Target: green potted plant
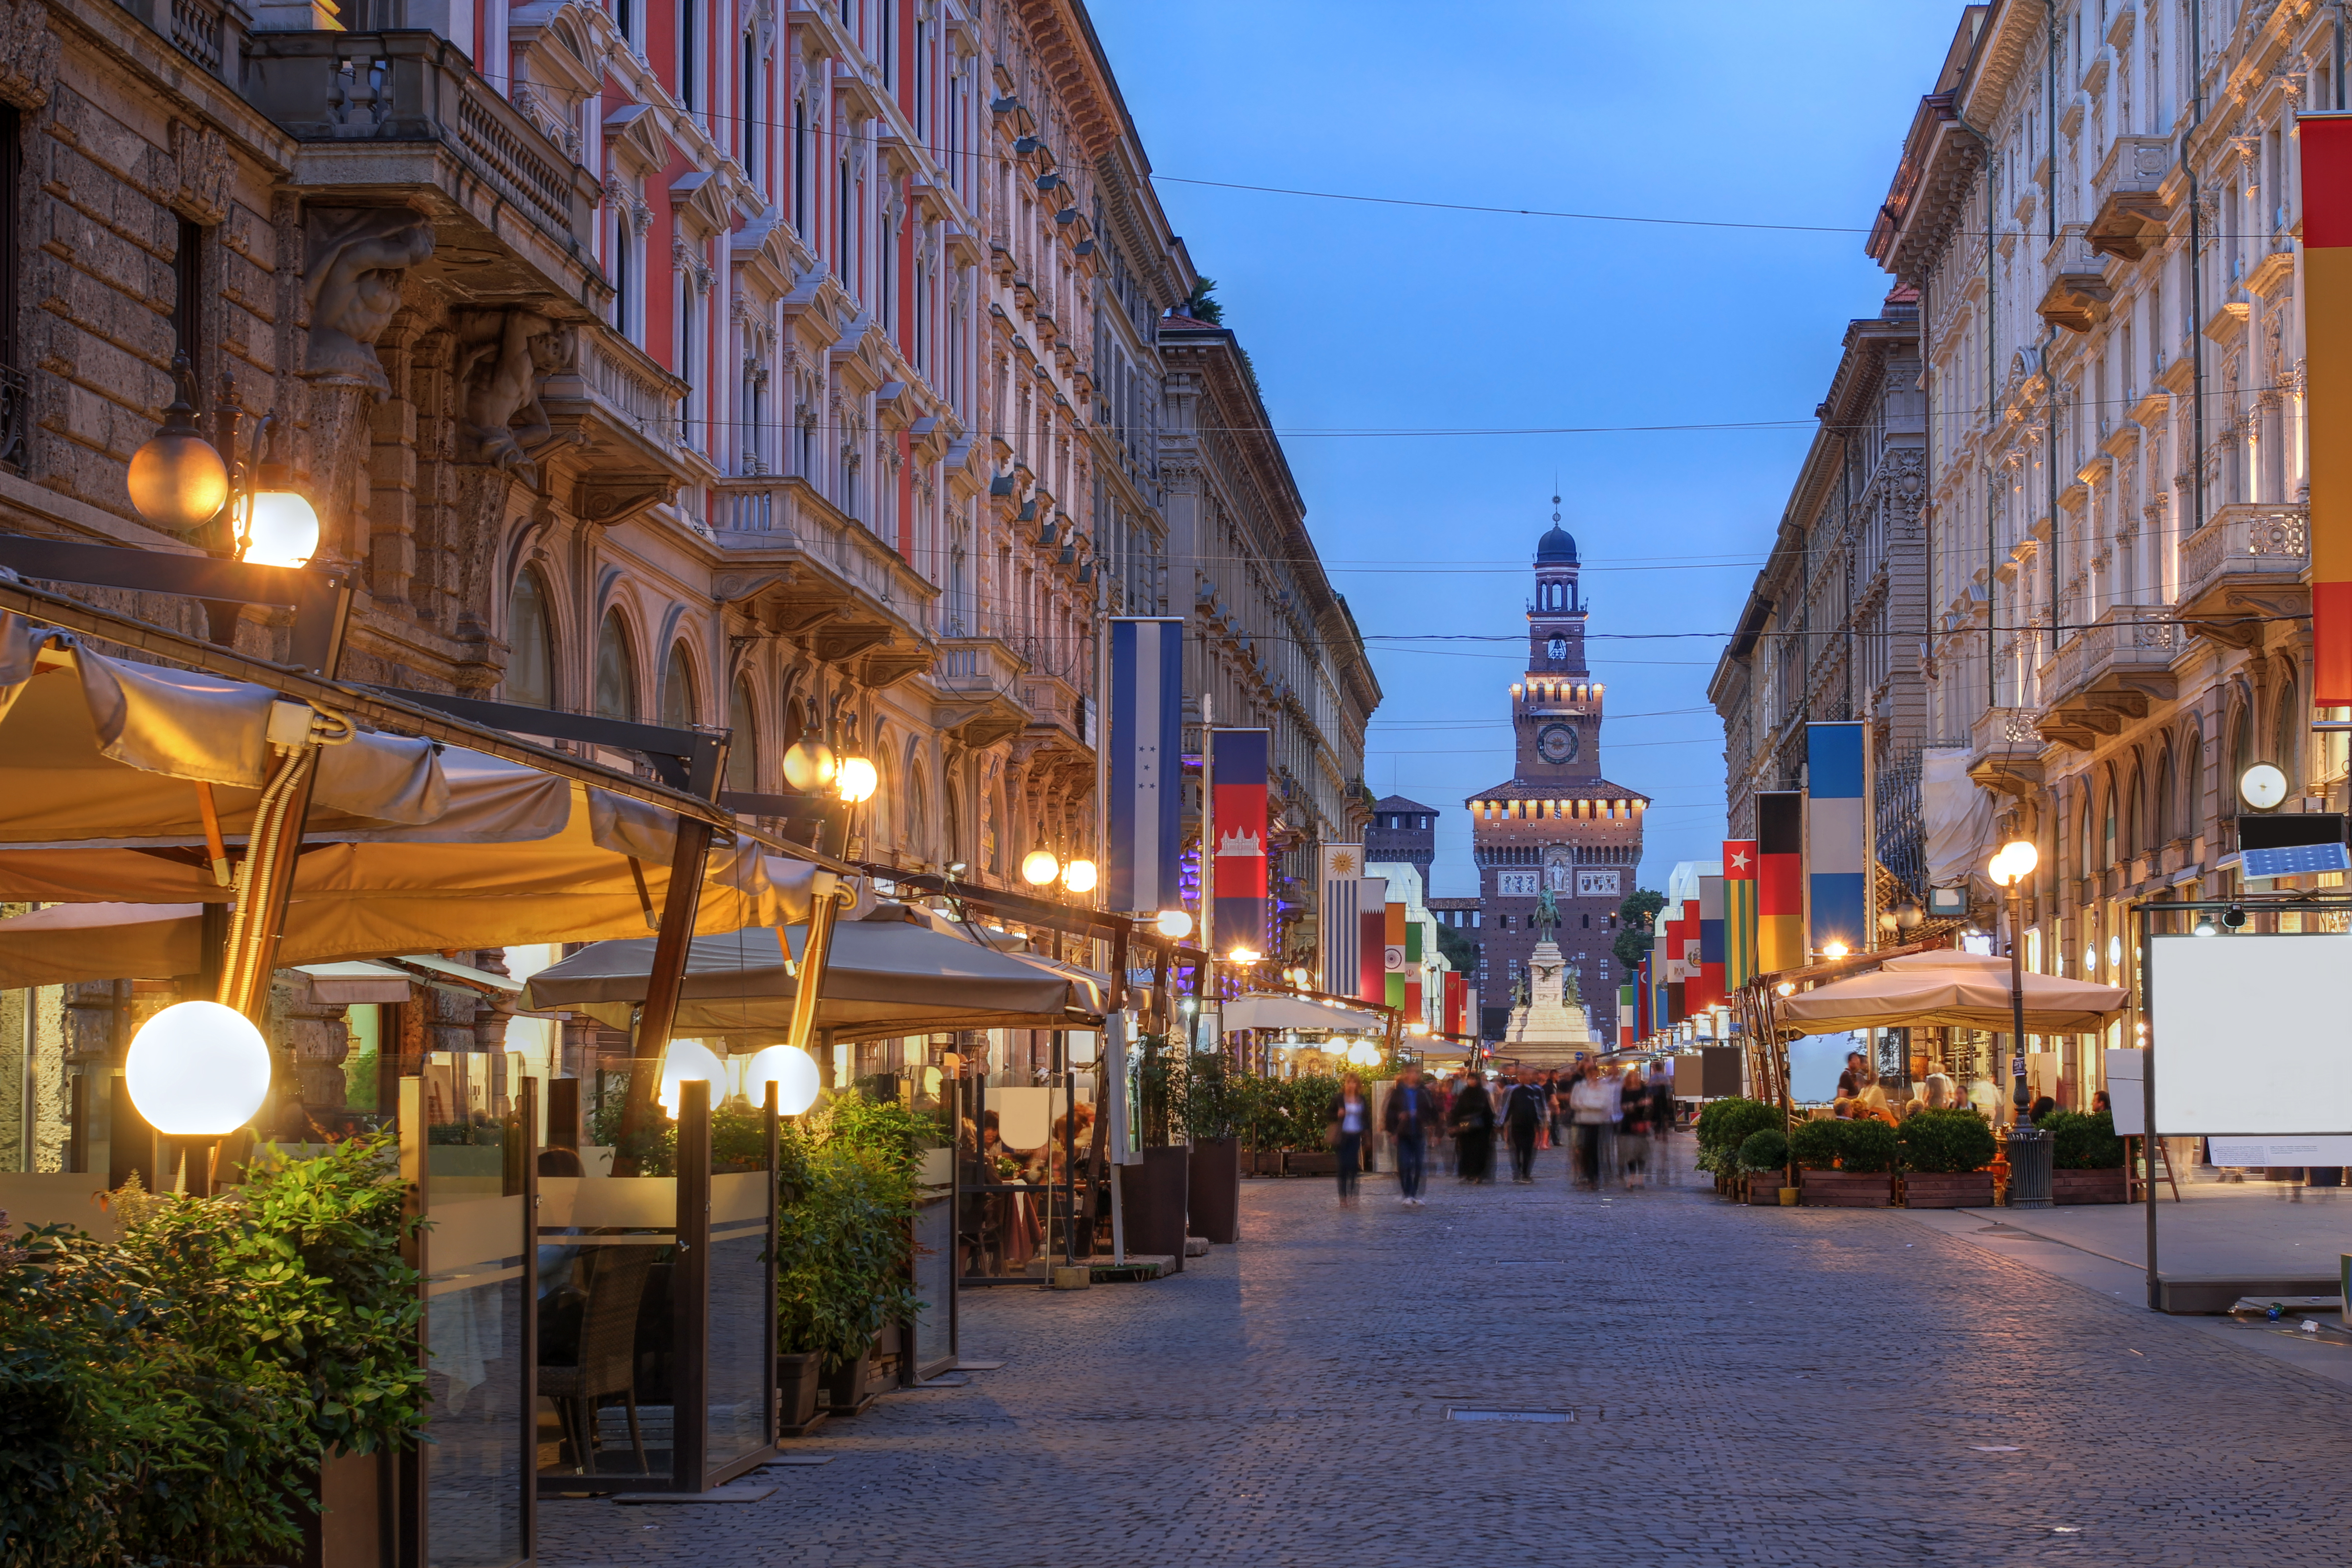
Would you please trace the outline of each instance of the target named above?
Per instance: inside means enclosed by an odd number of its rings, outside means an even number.
[[[2128,1200],[2123,1141],[2114,1131],[2111,1113],[2059,1111],[2042,1118],[2040,1124],[2053,1138],[2053,1201],[2057,1205],[2120,1204]]]
[[[1783,1185],[1789,1158],[1789,1138],[1780,1127],[1767,1126],[1749,1134],[1738,1147],[1736,1157],[1738,1171],[1745,1176],[1747,1203],[1753,1206],[1779,1206],[1778,1189]]]
[[[1290,1080],[1283,1084],[1286,1131],[1285,1175],[1318,1176],[1336,1176],[1339,1155],[1329,1147],[1328,1112],[1339,1091],[1339,1079],[1328,1074],[1311,1074]]]
[[[920,1144],[937,1129],[895,1102],[875,1102],[849,1093],[830,1102],[781,1141],[777,1279],[779,1380],[787,1434],[797,1435],[814,1424],[819,1405],[835,1416],[862,1412],[887,1382],[877,1370],[887,1340],[919,1310],[911,1277],[917,1192],[913,1171]]]
[[[1895,1129],[1873,1119],[1818,1119],[1801,1124],[1790,1134],[1790,1151],[1800,1167],[1801,1201],[1808,1207],[1889,1207],[1893,1199],[1893,1171],[1896,1155]]]
[[[1907,1118],[1896,1131],[1898,1156],[1904,1171],[1904,1203],[1911,1208],[1990,1207],[1993,1197],[1993,1175],[1990,1167],[1999,1150],[1995,1134],[1979,1114],[1966,1109],[1923,1110]]]
[[[1188,1143],[1187,1200],[1188,1232],[1217,1244],[1230,1244],[1237,1239],[1241,1130],[1246,1124],[1261,1081],[1232,1069],[1222,1053],[1197,1056],[1186,1076],[1183,1112]]]
[[[1727,1097],[1709,1102],[1700,1112],[1696,1130],[1698,1148],[1695,1162],[1698,1168],[1713,1174],[1718,1192],[1729,1192],[1744,1174],[1738,1154],[1748,1137],[1767,1128],[1785,1133],[1786,1118],[1780,1106],[1741,1097]]]

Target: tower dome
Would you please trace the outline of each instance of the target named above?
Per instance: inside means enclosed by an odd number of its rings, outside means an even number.
[[[1553,526],[1539,538],[1535,562],[1539,565],[1555,563],[1576,564],[1578,560],[1577,549],[1572,536],[1560,527],[1560,513],[1555,508],[1551,519]],[[1552,499],[1557,509],[1560,497],[1555,495]]]

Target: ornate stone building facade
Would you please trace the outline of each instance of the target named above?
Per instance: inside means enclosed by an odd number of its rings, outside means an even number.
[[[2037,968],[2121,983],[2137,979],[2129,909],[2146,898],[2233,894],[2235,779],[2256,760],[2278,764],[2297,794],[2341,809],[2347,771],[2343,737],[2311,730],[2298,152],[2294,115],[2345,107],[2336,9],[2306,0],[2001,3],[1969,5],[1917,111],[1867,248],[1917,301],[1917,354],[1926,402],[1924,603],[1893,651],[1922,672],[1926,741],[1956,750],[1971,780],[1998,802],[1989,843],[2030,836],[2042,855],[2017,939]],[[2064,1096],[2082,1101],[2097,1083],[2096,1040],[2058,1040]],[[1726,704],[1738,821],[1742,773],[1766,745],[1738,702]],[[1981,1040],[1953,1037],[1942,1066],[1989,1072]],[[1717,690],[1727,695],[1742,676],[1727,660]],[[1881,858],[1899,853],[1881,819]]]
[[[1591,680],[1584,643],[1589,610],[1580,591],[1578,547],[1554,514],[1554,526],[1540,538],[1535,558],[1535,591],[1527,609],[1528,660],[1524,675],[1509,688],[1517,757],[1513,778],[1468,799],[1483,918],[1478,986],[1483,1005],[1519,1003],[1538,939],[1538,914],[1547,893],[1559,920],[1554,936],[1599,1039],[1615,1040],[1618,986],[1625,979],[1612,951],[1619,905],[1632,890],[1641,857],[1646,796],[1605,779],[1601,772],[1604,687]]]
[[[1192,584],[1174,590],[1161,493],[1162,318],[1196,280],[1148,184],[1148,163],[1079,0],[844,0],[823,6],[531,0],[404,10],[221,0],[81,7],[0,0],[0,530],[184,551],[136,516],[124,486],[130,455],[155,432],[185,355],[205,432],[241,455],[268,412],[272,450],[323,520],[315,565],[351,573],[360,589],[342,673],[354,679],[733,733],[727,786],[776,792],[785,747],[810,732],[874,758],[882,778],[856,846],[872,861],[1010,885],[1028,847],[1097,854],[1097,627],[1104,612],[1191,612]],[[1246,690],[1270,712],[1307,714],[1354,749],[1352,765],[1285,754],[1297,822],[1339,812],[1375,690],[1355,642],[1345,675],[1310,661]],[[1322,587],[1244,603],[1234,635],[1263,650],[1353,631]],[[121,1042],[78,1023],[58,1036],[64,1060],[100,1062]],[[1321,583],[1292,497],[1284,581]],[[41,1018],[105,1018],[113,1001],[43,996]],[[236,628],[240,645],[269,650],[284,633],[257,610]],[[197,606],[151,598],[139,612],[192,625]],[[331,1090],[340,1023],[316,1076]]]

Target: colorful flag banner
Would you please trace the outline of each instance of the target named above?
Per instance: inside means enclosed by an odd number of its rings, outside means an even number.
[[[1727,995],[1747,986],[1758,974],[1758,893],[1756,841],[1752,840],[1724,841],[1723,856],[1725,904],[1724,922],[1724,980]]]
[[[1385,907],[1384,941],[1384,993],[1382,998],[1386,1005],[1402,1009],[1406,1007],[1407,963],[1407,905],[1401,902],[1389,902]]]
[[[1216,728],[1210,730],[1210,762],[1213,785],[1213,939],[1222,956],[1245,950],[1265,956],[1270,945],[1267,920],[1268,872],[1266,849],[1268,775],[1270,731],[1264,729]]]
[[[1179,880],[1181,851],[1181,688],[1183,622],[1179,619],[1118,617],[1110,620],[1110,723],[1105,896],[1109,909],[1145,913],[1183,907]]]
[[[2313,644],[2313,706],[2352,706],[2352,117],[2322,114],[2298,116],[2302,183],[2302,283],[2299,290],[2305,336],[2305,404]]]
[[[1320,894],[1317,922],[1318,988],[1336,996],[1356,995],[1360,971],[1360,944],[1361,933],[1358,895],[1364,859],[1362,845],[1354,843],[1325,843],[1320,850]]]
[[[1387,883],[1384,878],[1359,878],[1356,883],[1359,968],[1353,993],[1360,1000],[1380,1003],[1386,1001],[1387,944],[1388,940]]]
[[[1700,880],[1699,912],[1699,957],[1702,995],[1694,1003],[1694,1010],[1720,1005],[1725,998],[1726,942],[1725,893],[1726,878],[1703,874]]]
[[[1636,985],[1620,984],[1618,990],[1618,1013],[1617,1044],[1620,1051],[1633,1048],[1638,1038],[1638,1008],[1636,1000]]]
[[[1793,791],[1768,791],[1754,796],[1758,837],[1758,972],[1774,973],[1805,967],[1803,870],[1803,795]]]
[[[1865,796],[1864,727],[1858,721],[1807,724],[1807,800],[1805,855],[1807,873],[1809,946],[1815,955],[1835,946],[1860,953],[1868,946],[1870,914],[1866,884],[1868,810]]]

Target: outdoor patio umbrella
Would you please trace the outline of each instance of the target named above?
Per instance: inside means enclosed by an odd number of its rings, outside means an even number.
[[[1945,949],[1890,958],[1879,969],[1772,1000],[1772,1017],[1784,1033],[1818,1034],[1870,1028],[1945,1026],[2009,1032],[2014,1029],[2009,959]],[[2096,1030],[2128,1004],[2127,990],[2092,982],[2030,973],[2021,977],[2028,1033],[2062,1034]]]
[[[816,1021],[843,1040],[877,1039],[953,1029],[1093,1027],[1107,1007],[1105,986],[1046,961],[1007,953],[909,921],[899,907],[884,904],[865,919],[845,920],[835,928]],[[674,1032],[681,1036],[763,1040],[782,1036],[798,990],[774,928],[756,927],[725,935],[698,936],[691,945]],[[625,1027],[632,1007],[645,998],[654,943],[643,937],[598,943],[531,977],[520,1003],[527,1011],[578,1010],[615,1027]],[[805,934],[787,932],[796,959]]]
[[[1223,1005],[1223,1027],[1228,1030],[1275,1029],[1306,1030],[1385,1034],[1389,1027],[1387,1016],[1313,999],[1284,995],[1254,993],[1228,999]]]

